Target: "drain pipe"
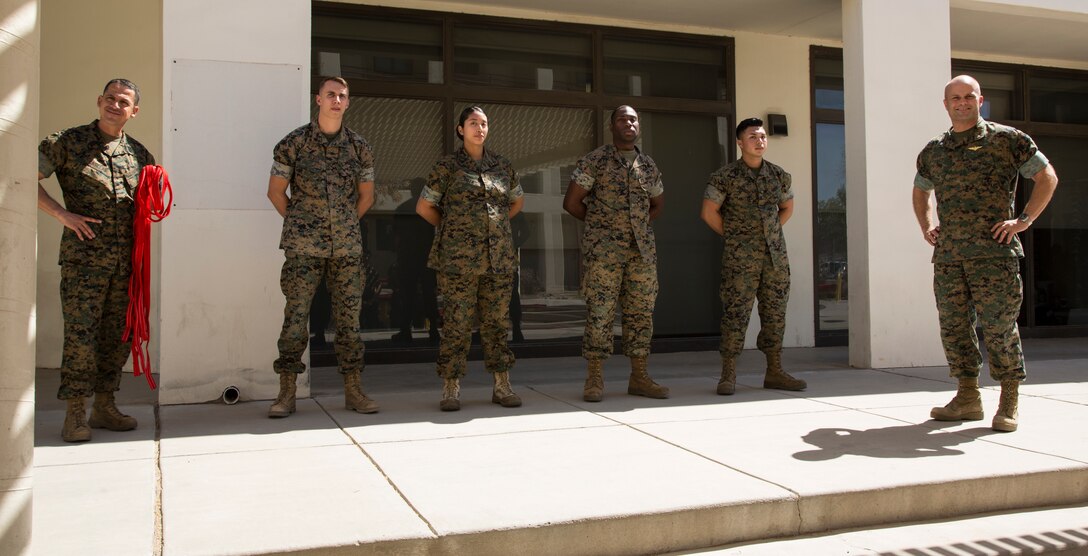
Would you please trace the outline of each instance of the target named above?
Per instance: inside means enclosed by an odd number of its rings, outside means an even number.
[[[221,398],[222,402],[227,405],[234,405],[240,400],[240,392],[237,386],[232,385],[224,388]]]

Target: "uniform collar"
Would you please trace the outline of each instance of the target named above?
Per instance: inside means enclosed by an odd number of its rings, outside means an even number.
[[[336,136],[330,141],[321,130],[316,120],[310,122],[309,131],[310,137],[321,144],[334,145],[342,143],[346,141],[346,127],[342,124],[340,129]]]
[[[478,167],[482,169],[488,169],[495,165],[497,159],[485,146],[482,158],[478,161],[472,159],[463,146],[457,151],[457,161],[462,167],[473,168]]]
[[[91,132],[97,140],[103,147],[115,141],[119,141],[117,149],[107,154],[111,156],[122,154],[132,154],[133,152],[127,134],[122,130],[120,138],[111,138],[104,133],[98,126],[99,120],[95,119],[89,125]]]
[[[973,134],[969,136],[969,139],[964,141],[957,138],[956,134],[951,127],[948,130],[941,139],[941,144],[945,147],[951,149],[964,144],[974,142],[985,138],[989,133],[988,123],[980,116],[973,129]]]
[[[621,153],[620,149],[617,148],[614,143],[610,143],[604,146],[607,148],[605,149],[610,150],[610,155],[615,158],[626,163],[626,160]],[[637,145],[634,145],[634,150],[636,153],[635,161],[636,160],[643,155],[640,149]]]

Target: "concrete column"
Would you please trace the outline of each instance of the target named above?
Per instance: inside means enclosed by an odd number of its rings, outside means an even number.
[[[36,266],[36,146],[38,133],[39,49],[39,6],[37,0],[0,0],[0,262],[0,351],[0,436],[3,440],[0,456],[0,554],[24,554],[30,551],[32,512],[32,480],[34,429],[34,367]]]
[[[848,218],[850,365],[857,367],[879,368],[944,365],[932,286],[931,248],[923,240],[912,211],[911,196],[915,157],[928,140],[950,126],[942,106],[943,86],[950,77],[950,41],[949,0],[918,0],[910,2],[890,2],[882,0],[843,0],[843,24]]]

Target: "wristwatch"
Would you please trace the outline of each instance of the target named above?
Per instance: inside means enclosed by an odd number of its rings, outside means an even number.
[[[1018,216],[1018,221],[1022,223],[1029,224],[1029,226],[1032,222],[1032,218],[1025,212],[1023,212]]]

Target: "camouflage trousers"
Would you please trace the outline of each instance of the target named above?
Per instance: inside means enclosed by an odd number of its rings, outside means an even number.
[[[757,310],[760,321],[760,331],[757,337],[757,348],[764,353],[781,352],[784,333],[786,312],[790,289],[790,270],[788,265],[784,268],[776,268],[761,238],[757,248],[740,247],[724,255],[720,289],[720,296],[723,308],[720,330],[721,337],[719,351],[723,358],[736,358],[742,351],[754,301],[758,300]]]
[[[588,360],[604,360],[613,353],[613,327],[617,303],[622,304],[622,349],[625,356],[632,357],[645,357],[649,356],[653,329],[653,312],[659,287],[655,264],[644,262],[636,246],[632,245],[613,254],[602,256],[587,262],[583,277],[582,291],[587,309],[587,317],[582,346],[582,356]]]
[[[278,343],[279,356],[274,363],[275,373],[303,373],[306,367],[301,358],[309,342],[308,326],[311,304],[315,293],[323,279],[327,281],[336,329],[335,348],[341,373],[350,373],[363,370],[364,344],[361,337],[360,314],[362,306],[363,284],[363,263],[360,255],[326,258],[286,253],[286,258],[281,271],[280,286],[285,297],[284,320]]]
[[[60,292],[64,325],[64,341],[62,361],[61,382],[57,396],[61,400],[88,397],[97,392],[113,392],[118,390],[122,368],[129,356],[131,342],[122,342],[126,318],[130,269],[128,264],[106,266],[90,266],[62,265]]]
[[[444,378],[460,378],[466,373],[473,326],[478,315],[481,342],[487,372],[508,372],[516,361],[513,352],[509,349],[507,335],[512,273],[470,275],[438,272],[438,290],[443,300],[442,333],[437,361],[437,374]]]
[[[1007,257],[969,260],[934,264],[934,288],[939,316],[941,336],[952,378],[978,378],[983,365],[975,323],[981,323],[990,364],[990,376],[996,380],[1022,380],[1026,377],[1024,357],[1017,322],[1023,296],[1018,258]]]

